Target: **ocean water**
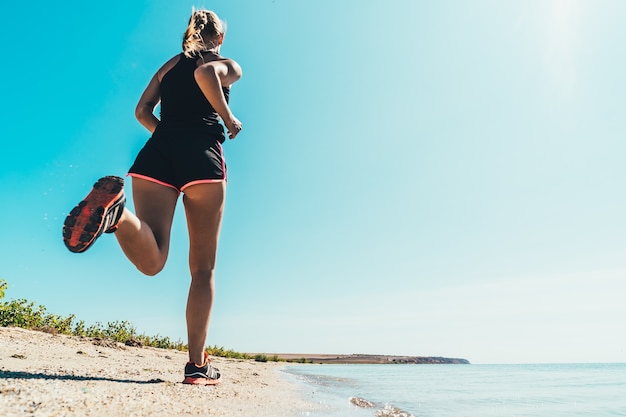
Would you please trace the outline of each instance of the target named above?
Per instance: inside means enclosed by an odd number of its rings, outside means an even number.
[[[626,364],[541,364],[537,365],[301,365],[289,366],[283,371],[300,383],[307,398],[318,405],[317,409],[301,414],[311,417],[533,417],[601,417],[626,416]]]

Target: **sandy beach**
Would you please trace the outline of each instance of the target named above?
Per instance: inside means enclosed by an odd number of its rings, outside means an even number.
[[[118,343],[51,334],[17,328],[0,328],[0,415],[5,417],[20,416],[169,416],[297,416],[314,407],[306,401],[300,386],[289,382],[280,370],[285,364],[213,358],[213,363],[223,374],[222,383],[214,387],[182,385],[183,367],[187,360],[186,352],[145,347],[129,347]]]

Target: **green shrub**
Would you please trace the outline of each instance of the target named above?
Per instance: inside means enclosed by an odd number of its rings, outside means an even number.
[[[23,299],[18,299],[7,302],[3,302],[0,306],[0,326],[13,326],[27,328],[41,328],[45,327],[45,321],[46,309],[42,306],[35,308],[34,303]]]
[[[237,359],[252,359],[248,354],[244,353],[237,352],[229,349],[227,350],[223,347],[219,347],[216,345],[211,347],[211,346],[206,349],[207,353],[212,356],[228,358]]]
[[[84,320],[80,320],[74,325],[74,329],[72,331],[73,334],[77,336],[86,337],[87,334]]]
[[[108,322],[106,326],[99,322],[87,326],[83,320],[75,321],[74,313],[66,317],[55,314],[48,313],[45,307],[41,305],[37,306],[32,302],[22,299],[7,301],[2,301],[9,284],[4,280],[0,279],[0,327],[7,327],[11,326],[48,332],[92,338],[106,339],[121,343],[127,343],[166,349],[174,349],[187,352],[188,346],[181,341],[172,342],[169,337],[155,336],[148,336],[144,334],[138,334],[136,328],[127,320]],[[252,359],[248,354],[227,350],[222,347],[213,346],[206,349],[209,355],[228,358],[241,359]]]
[[[267,362],[268,360],[267,356],[263,354],[257,354],[254,359],[258,362]]]
[[[0,300],[4,298],[5,292],[5,291],[8,287],[8,285],[5,280],[1,279],[0,282]]]

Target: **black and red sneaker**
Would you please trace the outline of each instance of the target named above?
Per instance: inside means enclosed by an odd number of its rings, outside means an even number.
[[[185,377],[182,384],[205,385],[215,385],[221,382],[221,374],[217,368],[212,367],[207,353],[204,351],[204,365],[199,366],[192,362],[188,362],[185,367]]]
[[[63,228],[63,239],[66,246],[71,252],[80,253],[88,249],[102,233],[111,233],[115,231],[125,206],[124,179],[116,176],[107,176],[100,179],[95,183],[91,192],[70,213],[65,220]]]

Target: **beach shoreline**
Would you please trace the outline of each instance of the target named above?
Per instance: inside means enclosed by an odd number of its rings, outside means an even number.
[[[280,370],[286,367],[284,363],[218,358],[212,358],[212,362],[223,374],[222,382],[214,387],[182,385],[183,368],[187,360],[187,352],[147,347],[132,347],[114,342],[62,335],[58,335],[12,327],[2,327],[0,331],[0,415],[7,417],[28,415],[41,416],[186,416],[190,415],[213,416],[297,416],[313,410],[315,405],[305,399],[302,386],[290,381]]]

